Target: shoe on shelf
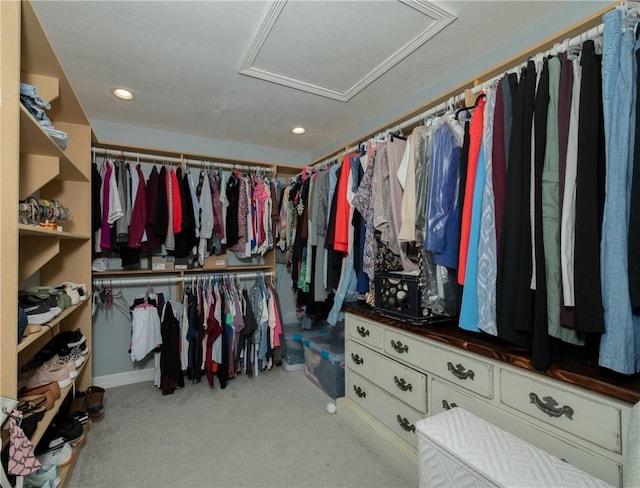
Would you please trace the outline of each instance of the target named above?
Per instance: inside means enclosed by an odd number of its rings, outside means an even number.
[[[52,320],[56,315],[49,306],[44,303],[34,305],[26,306],[25,305],[24,310],[27,314],[28,324],[42,325]]]
[[[72,384],[72,380],[69,376],[69,373],[66,367],[57,365],[52,365],[49,363],[45,363],[37,369],[27,380],[26,388],[28,389],[47,384],[56,381],[61,389],[67,387]]]
[[[42,466],[51,466],[64,467],[71,463],[73,452],[71,444],[69,442],[65,442],[60,448],[51,450],[37,456],[38,461],[40,462]]]
[[[25,330],[24,335],[26,336],[32,334],[34,334],[40,332],[43,328],[43,326],[38,324],[28,324]]]
[[[28,326],[28,317],[24,309],[18,304],[18,345],[26,334],[26,330]]]
[[[66,361],[73,361],[78,369],[85,361],[85,357],[80,350],[79,346],[76,346],[71,349],[63,348],[59,349],[60,353],[59,354],[62,359]]]
[[[47,364],[54,368],[59,367],[66,368],[67,370],[68,376],[70,379],[74,379],[78,377],[78,374],[76,366],[75,361],[70,355],[64,357],[56,355],[44,364]]]
[[[76,347],[78,347],[83,355],[85,355],[89,353],[86,343],[86,338],[83,334],[79,328],[74,331],[64,331],[59,333],[54,339],[56,347],[66,347],[70,349]]]
[[[77,291],[79,295],[79,300],[84,302],[87,298],[87,292],[86,285],[84,284],[79,284],[72,282],[63,282],[62,285],[67,289],[77,290]]]
[[[41,393],[32,395],[18,395],[18,410],[21,403],[25,402],[31,402],[31,404],[44,404],[46,411],[52,408],[55,401],[53,393],[51,390],[47,390]],[[44,400],[44,403],[41,403],[41,400]]]
[[[53,488],[56,486],[55,482],[58,477],[58,467],[55,465],[45,466],[43,465],[39,470],[24,477],[23,484],[23,488],[40,488],[49,487]]]
[[[80,422],[69,418],[65,418],[58,414],[53,420],[45,432],[35,449],[36,456],[42,454],[59,449],[66,443],[72,444],[81,439],[84,434],[84,428]]]
[[[21,421],[20,426],[27,438],[31,439],[36,429],[38,424],[44,417],[45,413],[43,410],[39,412],[33,412],[29,414],[24,415]]]
[[[64,282],[54,288],[65,291],[67,295],[71,298],[72,305],[77,305],[82,301],[86,300],[87,294],[85,285],[81,285],[71,282]]]
[[[33,387],[29,388],[24,388],[19,391],[19,396],[24,396],[24,397],[41,394],[45,394],[46,392],[50,392],[55,400],[59,399],[61,395],[60,387],[57,381],[51,381],[51,382]]]
[[[43,412],[48,409],[52,408],[53,404],[52,397],[49,391],[48,393],[46,394],[20,398],[15,408],[23,414],[35,413],[39,412]]]
[[[103,399],[105,392],[103,388],[95,386],[91,386],[87,389],[86,396],[86,401],[85,405],[90,418],[95,419],[101,418],[104,414],[104,408]]]

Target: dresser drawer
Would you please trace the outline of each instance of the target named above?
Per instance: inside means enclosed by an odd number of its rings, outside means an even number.
[[[425,415],[415,410],[382,390],[369,381],[350,370],[347,370],[346,394],[354,402],[372,415],[380,422],[413,447],[417,448],[417,440],[415,430],[415,423]]]
[[[426,376],[421,373],[383,356],[349,339],[346,344],[345,358],[348,368],[373,382],[380,387],[417,410],[426,413],[427,400],[426,383]]]
[[[377,349],[381,352],[382,348],[383,326],[379,325],[367,320],[351,314],[346,314],[345,326],[348,337],[353,338],[359,342]]]
[[[436,346],[413,337],[386,328],[384,332],[384,352],[390,356],[423,370],[446,379],[464,388],[488,398],[493,398],[493,368],[491,364],[480,361],[442,347]]]
[[[501,402],[527,415],[616,453],[621,453],[621,413],[620,409],[564,387],[557,387],[548,382],[542,381],[501,368],[500,377],[500,388]]]
[[[429,409],[432,416],[451,408],[459,407],[465,409],[539,448],[568,462],[582,470],[614,486],[621,486],[622,480],[622,466],[613,460],[599,455],[581,447],[567,442],[552,434],[541,430],[520,418],[497,407],[472,397],[457,389],[435,379],[431,379],[431,392]]]

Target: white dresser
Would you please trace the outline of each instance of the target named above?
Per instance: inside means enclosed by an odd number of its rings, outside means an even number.
[[[459,405],[477,416],[615,486],[621,486],[626,445],[626,435],[632,404],[614,397],[596,392],[598,381],[589,389],[574,385],[576,374],[567,374],[573,381],[563,381],[507,362],[524,362],[521,356],[498,353],[493,357],[468,351],[472,343],[458,341],[455,346],[445,343],[447,336],[429,333],[428,328],[395,327],[392,319],[373,320],[373,313],[358,314],[351,311],[346,313],[345,332],[345,397],[338,401],[338,414],[380,453],[418,483],[415,422]]]

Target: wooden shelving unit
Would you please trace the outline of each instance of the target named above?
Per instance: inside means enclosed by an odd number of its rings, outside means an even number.
[[[258,169],[262,168],[267,170],[266,175],[274,179],[278,176],[281,166],[277,164],[254,161],[231,161],[212,155],[174,153],[163,150],[96,142],[93,146],[111,151],[115,154],[129,155],[138,161],[162,164],[163,158],[169,158],[174,161],[182,161],[181,167],[190,166],[189,161],[215,161],[219,163],[236,165]],[[95,280],[114,278],[149,276],[172,276],[187,277],[193,274],[222,273],[265,272],[271,271],[275,278],[276,262],[276,249],[267,251],[258,264],[249,263],[244,259],[238,259],[239,263],[233,262],[228,264],[226,268],[214,267],[198,267],[186,270],[175,270],[154,271],[150,269],[125,270],[117,269],[100,272],[93,272],[92,277]],[[294,174],[301,169],[287,166],[283,170],[288,174]],[[211,163],[211,167],[215,167],[215,163]],[[234,253],[227,251],[229,256]],[[256,260],[257,256],[251,257]]]
[[[0,84],[2,88],[0,104],[0,178],[2,182],[0,197],[0,305],[3,311],[0,334],[0,395],[10,399],[17,399],[18,371],[54,335],[62,331],[81,329],[90,350],[92,346],[90,298],[64,310],[37,333],[28,335],[18,345],[17,336],[17,298],[20,287],[37,283],[50,287],[68,281],[91,286],[91,217],[90,212],[91,190],[91,126],[41,25],[31,3],[26,1],[0,2]],[[63,232],[18,223],[18,202],[30,196],[56,200],[72,211],[72,220],[63,223]],[[20,103],[20,81],[36,86],[39,95],[52,105],[47,114],[55,128],[67,132],[68,146],[63,150]],[[35,445],[40,440],[72,386],[61,390],[61,396],[40,422],[31,440]],[[88,353],[74,381],[76,389],[85,389],[92,383],[92,358]]]

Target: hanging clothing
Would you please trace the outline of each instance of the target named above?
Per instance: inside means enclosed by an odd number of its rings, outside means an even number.
[[[483,132],[483,142],[485,174],[485,182],[482,197],[482,208],[478,249],[477,293],[478,299],[478,329],[492,335],[497,335],[496,314],[497,245],[496,240],[495,203],[493,184],[493,138],[494,116],[496,108],[496,90],[487,89],[487,102],[485,106],[485,122]]]
[[[467,262],[469,251],[469,241],[471,229],[472,209],[474,194],[476,174],[478,166],[480,149],[482,144],[482,140],[484,117],[484,95],[478,100],[482,107],[475,110],[470,123],[470,142],[465,186],[464,191],[464,200],[462,208],[460,241],[458,275],[458,283],[465,284]]]
[[[513,118],[507,172],[504,219],[498,261],[497,292],[497,316],[498,336],[510,343],[522,347],[529,347],[532,316],[532,300],[530,288],[531,272],[530,204],[529,200],[531,152],[531,132],[535,96],[536,74],[533,61],[529,61],[522,71],[513,104]]]
[[[180,351],[181,338],[179,320],[175,317],[175,313],[171,302],[167,301],[163,308],[161,320],[161,325],[162,347],[160,354],[160,363],[161,377],[160,386],[163,395],[172,394],[178,388],[184,388],[184,379],[181,366]]]
[[[134,307],[132,311],[132,320],[131,357],[132,361],[139,361],[143,359],[158,346],[162,344],[162,337],[160,327],[161,326],[157,308],[153,305],[149,303],[144,303]]]
[[[629,157],[634,143],[633,136],[635,119],[634,115],[636,90],[632,80],[636,77],[635,55],[636,48],[635,29],[629,28],[638,22],[620,5],[604,15],[602,74],[606,152],[606,194],[602,226],[601,257],[602,281],[602,293],[604,309],[605,331],[601,339],[599,365],[624,374],[633,374],[640,371],[640,316],[632,315],[628,277],[628,240],[623,237],[628,235],[629,199],[633,157]]]

